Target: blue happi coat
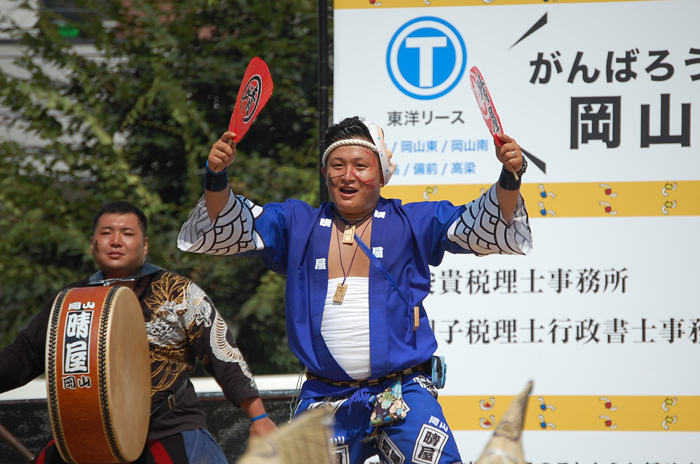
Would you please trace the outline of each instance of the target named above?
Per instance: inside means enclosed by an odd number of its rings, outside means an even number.
[[[422,303],[429,293],[431,280],[430,266],[440,265],[445,252],[484,255],[494,253],[527,254],[532,246],[526,209],[521,197],[509,225],[500,216],[494,186],[481,197],[467,205],[455,206],[446,201],[401,204],[400,200],[380,198],[374,212],[370,248],[408,300],[408,305],[376,266],[370,264],[369,287],[369,324],[372,379],[426,362],[438,347]],[[231,194],[228,203],[212,225],[209,220],[203,198],[196,206],[180,232],[177,245],[185,251],[214,254],[259,255],[270,270],[287,275],[286,294],[286,327],[291,350],[310,372],[335,380],[352,380],[333,358],[321,335],[321,326],[328,284],[328,256],[334,214],[332,204],[326,203],[315,209],[298,199],[258,206],[243,198]],[[413,331],[413,306],[420,307],[419,327]]]

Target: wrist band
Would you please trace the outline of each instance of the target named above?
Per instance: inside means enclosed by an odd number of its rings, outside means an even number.
[[[516,182],[515,178],[512,173],[508,171],[503,167],[500,175],[499,182],[499,186],[506,190],[513,191],[518,190],[520,187],[522,178],[520,175]]]
[[[213,192],[219,192],[225,190],[229,185],[227,173],[227,169],[225,167],[220,173],[216,173],[211,170],[208,165],[208,161],[207,160],[205,178],[204,182],[205,190]]]
[[[268,414],[266,413],[264,413],[260,415],[252,418],[250,419],[251,423],[255,422],[261,419],[268,417]]]

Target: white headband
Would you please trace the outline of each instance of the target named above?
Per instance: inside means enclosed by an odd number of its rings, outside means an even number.
[[[357,145],[365,147],[369,149],[378,154],[379,152],[376,146],[372,143],[365,140],[359,139],[343,139],[335,142],[328,147],[324,152],[322,156],[322,165],[325,166],[327,155],[337,148],[341,146],[346,146]]]
[[[391,160],[391,154],[386,148],[382,134],[377,125],[363,118],[359,118],[368,129],[373,139],[374,143],[369,142],[361,139],[346,139],[335,142],[328,147],[324,152],[322,156],[322,166],[325,166],[327,156],[334,150],[341,146],[345,146],[356,145],[365,147],[371,150],[375,153],[379,155],[384,183],[384,185],[387,185],[397,167]]]

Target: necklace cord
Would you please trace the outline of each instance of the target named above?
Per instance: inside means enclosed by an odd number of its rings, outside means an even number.
[[[350,263],[347,272],[345,271],[343,263],[342,255],[342,251],[340,243],[340,233],[339,229],[336,223],[336,235],[338,247],[340,264],[343,272],[343,278],[342,285],[344,285],[347,277],[349,276],[356,255],[359,248],[360,247],[356,244],[354,252]],[[366,224],[360,236],[361,239],[364,234],[372,220],[370,219]],[[342,220],[343,219],[341,215]]]

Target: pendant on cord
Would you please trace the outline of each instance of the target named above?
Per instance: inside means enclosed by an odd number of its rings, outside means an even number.
[[[355,229],[355,225],[345,225],[345,227],[343,235],[343,243],[346,244],[353,244],[354,242]]]
[[[339,303],[343,303],[344,298],[348,285],[343,283],[338,283],[336,291],[333,298],[333,302]]]

